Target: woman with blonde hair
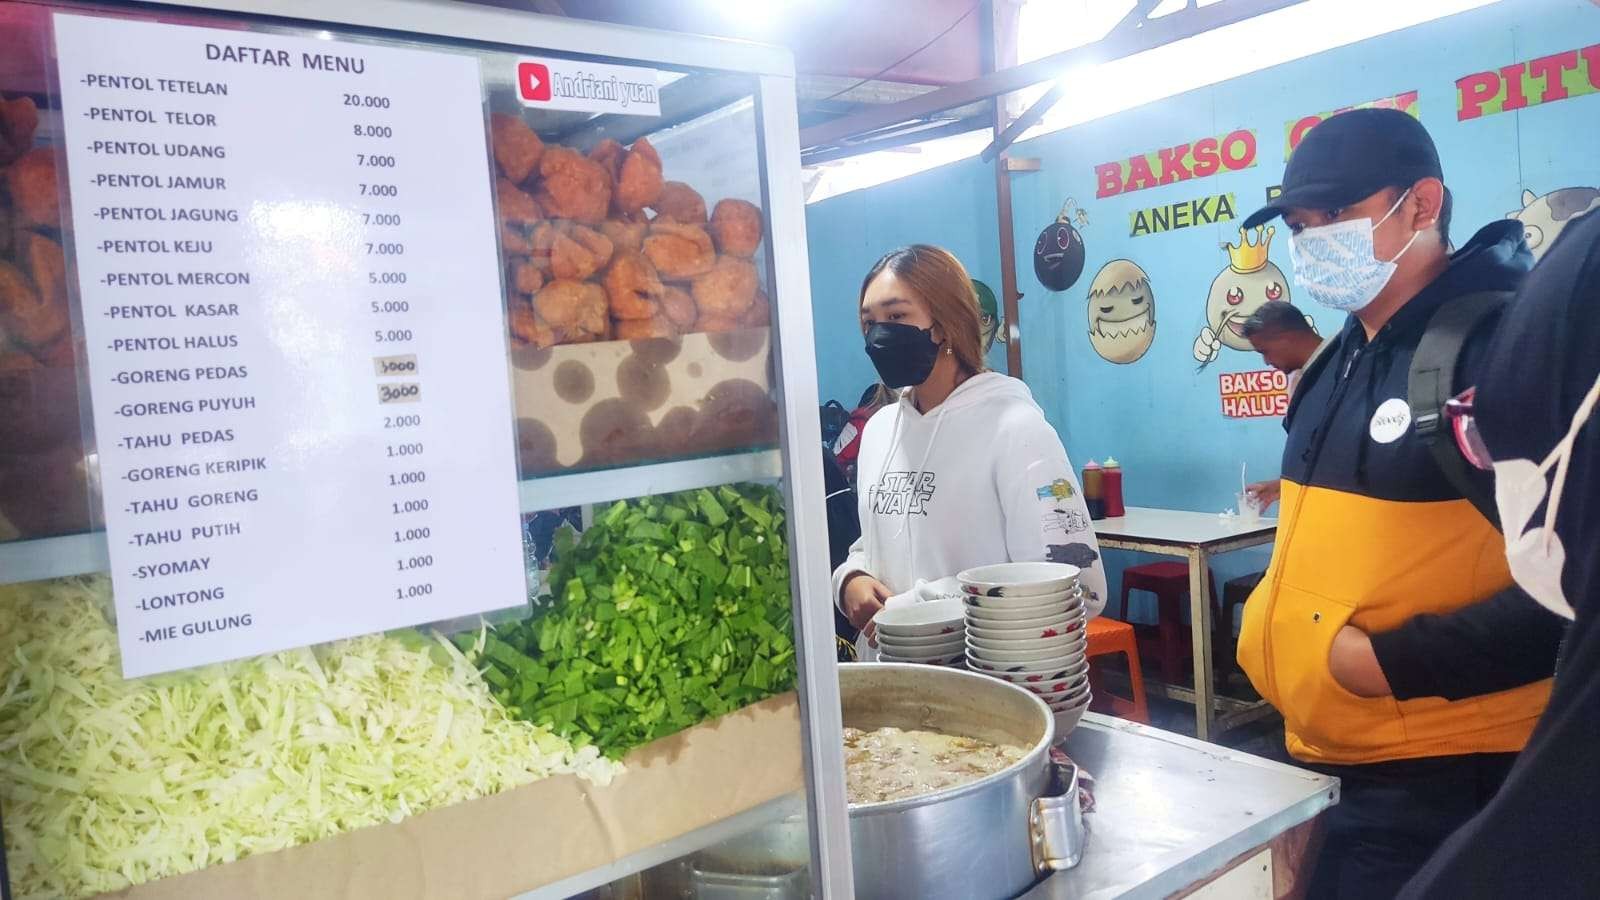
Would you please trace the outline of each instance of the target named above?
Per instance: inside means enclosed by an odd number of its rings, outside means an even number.
[[[969,567],[1008,561],[1059,561],[1081,566],[1091,616],[1102,609],[1107,585],[1087,510],[1062,443],[1021,381],[986,369],[982,355],[981,316],[971,280],[961,263],[945,249],[917,244],[885,254],[868,272],[862,285],[858,312],[867,350],[892,401],[868,420],[858,458],[858,493],[862,535],[833,577],[834,598],[843,612],[872,641],[868,624],[889,599],[919,589],[918,599],[953,592],[953,575]]]

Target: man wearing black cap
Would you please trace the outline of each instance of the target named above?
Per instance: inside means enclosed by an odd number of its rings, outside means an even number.
[[[1289,227],[1297,295],[1351,314],[1345,326],[1308,366],[1290,403],[1281,485],[1279,537],[1270,568],[1246,607],[1237,655],[1256,688],[1284,714],[1287,749],[1300,761],[1342,778],[1342,799],[1328,816],[1327,839],[1310,887],[1309,897],[1391,898],[1441,841],[1491,799],[1546,703],[1562,623],[1513,585],[1499,532],[1468,496],[1491,493],[1489,485],[1446,470],[1427,436],[1413,426],[1408,384],[1413,358],[1439,309],[1517,288],[1531,264],[1519,224],[1503,220],[1483,228],[1452,256],[1447,249],[1451,201],[1432,139],[1416,120],[1399,111],[1368,109],[1336,115],[1309,131],[1286,166],[1281,196],[1245,221],[1250,228],[1281,215]],[[1473,384],[1494,325],[1493,317],[1464,341],[1450,383]]]

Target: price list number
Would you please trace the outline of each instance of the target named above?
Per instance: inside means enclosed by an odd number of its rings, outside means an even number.
[[[347,107],[353,107],[373,109],[391,109],[391,98],[379,95],[368,95],[349,93],[343,93],[343,105]]]
[[[373,359],[378,405],[385,410],[399,404],[419,404],[422,397],[417,353],[391,353],[389,348],[410,349],[417,345],[416,327],[409,323],[415,299],[405,295],[409,273],[395,266],[407,253],[404,211],[396,207],[405,195],[405,171],[393,143],[397,129],[383,118],[385,111],[394,111],[394,102],[385,95],[344,93],[341,98],[342,107],[359,113],[350,124],[354,142],[351,160],[364,233],[358,248],[367,259],[383,258],[386,267],[367,270],[367,289],[382,294],[365,298],[368,311],[384,323],[371,331],[372,345],[386,351]],[[434,536],[434,524],[419,524],[428,518],[430,499],[414,495],[427,484],[425,443],[420,440],[404,440],[385,444],[385,461],[405,468],[383,472],[387,487],[409,495],[389,502],[389,515],[406,519],[408,526],[394,531],[394,544],[428,544]],[[420,432],[425,423],[421,413],[379,413],[385,432]],[[434,565],[433,551],[395,557],[395,572],[415,574]],[[396,601],[416,600],[432,594],[432,583],[402,583],[394,587]]]
[[[379,404],[412,403],[420,402],[420,385],[416,383],[408,383],[404,384],[379,384]]]
[[[415,354],[379,357],[374,359],[375,373],[379,376],[394,376],[415,375],[418,371],[417,358]]]

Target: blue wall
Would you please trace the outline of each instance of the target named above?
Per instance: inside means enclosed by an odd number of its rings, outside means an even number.
[[[1600,42],[1600,8],[1586,0],[1520,0],[1498,4],[1334,50],[1019,144],[1012,155],[1042,159],[1042,172],[1013,176],[1025,380],[1060,433],[1075,464],[1113,454],[1125,465],[1128,503],[1215,512],[1233,505],[1242,462],[1254,480],[1276,475],[1283,441],[1280,419],[1226,419],[1221,414],[1218,374],[1265,368],[1256,354],[1224,348],[1218,360],[1200,372],[1190,350],[1203,323],[1207,289],[1229,260],[1218,244],[1237,239],[1237,221],[1130,238],[1130,211],[1231,191],[1241,221],[1281,178],[1286,122],[1416,89],[1421,119],[1435,138],[1456,203],[1451,237],[1460,245],[1481,225],[1519,209],[1524,188],[1539,196],[1559,188],[1600,185],[1600,92],[1458,122],[1456,80],[1462,76]],[[974,159],[812,205],[807,215],[822,397],[852,402],[873,373],[860,348],[854,312],[860,277],[877,255],[899,244],[920,241],[945,245],[998,290],[999,281],[992,168]],[[1087,340],[1086,298],[1090,283],[1102,264],[1120,257],[1132,258],[1150,275],[1158,323],[1152,349],[1134,365],[1116,365],[1099,358]],[[1258,144],[1254,167],[1097,200],[1094,166],[1236,129],[1254,129]],[[1081,279],[1065,293],[1048,293],[1032,276],[1032,240],[1071,196],[1091,219],[1082,230],[1088,256]],[[1343,319],[1295,297],[1286,234],[1280,225],[1269,257],[1290,277],[1290,300],[1314,315],[1320,332],[1334,334]],[[1238,553],[1215,566],[1220,580],[1264,567],[1265,554]],[[1005,368],[997,345],[994,366]]]
[[[873,263],[889,249],[916,242],[941,244],[961,259],[974,277],[986,282],[999,294],[1000,281],[994,169],[970,162],[943,167],[874,188],[845,194],[806,208],[821,401],[836,399],[851,409],[867,386],[876,383],[876,374],[865,354],[857,314],[861,280]],[[990,366],[1005,371],[1004,348],[997,342],[990,355]]]

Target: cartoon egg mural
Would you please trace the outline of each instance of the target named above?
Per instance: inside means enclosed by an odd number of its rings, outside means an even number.
[[[1138,264],[1126,259],[1115,259],[1103,266],[1092,281],[1087,302],[1088,331],[1091,345],[1097,354],[1111,363],[1128,364],[1137,361],[1150,349],[1156,333],[1155,300],[1147,274]]]
[[[1194,355],[1198,362],[1207,363],[1215,360],[1222,346],[1242,351],[1252,351],[1252,346],[1243,334],[1244,322],[1268,301],[1289,301],[1289,279],[1267,256],[1275,228],[1256,227],[1253,244],[1245,228],[1239,229],[1239,244],[1225,243],[1221,245],[1229,257],[1229,264],[1212,282],[1206,304],[1206,324],[1195,344]]]
[[[1035,245],[1033,257],[1035,275],[1043,286],[1052,291],[1066,291],[1081,277],[1085,260],[1085,248],[1081,235],[1072,223],[1069,209],[1074,206],[1073,200],[1068,200],[1060,215],[1040,233]],[[1080,211],[1080,222],[1087,221]]]

